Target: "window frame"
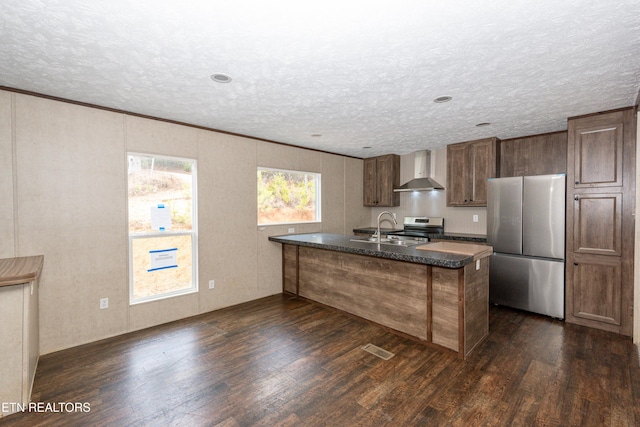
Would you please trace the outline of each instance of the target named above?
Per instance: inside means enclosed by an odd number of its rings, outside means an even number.
[[[127,223],[128,245],[129,281],[129,305],[131,306],[148,302],[157,301],[177,296],[195,293],[199,292],[198,263],[198,205],[197,201],[198,197],[197,186],[197,160],[192,158],[136,152],[126,152],[127,165],[129,165],[129,156],[140,157],[150,157],[156,159],[162,159],[187,162],[191,162],[191,230],[181,230],[149,231],[133,233],[129,230],[129,184],[127,180]],[[174,236],[182,236],[185,235],[191,235],[191,276],[192,282],[191,287],[187,288],[144,297],[134,298],[134,276],[133,243],[134,239],[167,237]]]
[[[257,173],[262,170],[289,173],[306,174],[315,176],[316,186],[316,198],[315,219],[311,221],[296,221],[284,222],[262,223],[259,222],[260,215],[259,214],[259,205],[256,194],[256,200],[257,204],[256,208],[257,220],[257,226],[262,227],[285,225],[302,224],[316,224],[322,222],[322,186],[321,188],[322,174],[319,172],[315,172],[299,170],[286,169],[269,167],[257,166],[256,173],[256,179],[257,177]]]

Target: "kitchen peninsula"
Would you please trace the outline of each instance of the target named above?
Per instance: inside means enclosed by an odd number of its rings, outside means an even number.
[[[488,297],[489,257],[492,247],[460,243],[431,243],[408,246],[357,241],[357,236],[322,233],[273,236],[268,239],[282,245],[283,291],[350,313],[379,324],[423,342],[451,349],[464,358],[488,335]]]
[[[39,279],[44,261],[44,256],[35,256],[0,259],[0,323],[2,327],[0,334],[0,342],[2,346],[0,350],[0,359],[2,363],[0,370],[0,403],[4,404],[0,413],[0,418],[17,411],[16,404],[25,405],[29,402],[39,356]]]

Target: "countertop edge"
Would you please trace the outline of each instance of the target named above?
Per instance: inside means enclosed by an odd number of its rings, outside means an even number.
[[[18,257],[12,258],[0,259],[0,287],[24,284],[38,279],[43,267],[44,259],[44,255],[37,255],[39,256]]]
[[[466,265],[474,262],[474,257],[467,255],[437,252],[433,252],[422,250],[419,251],[414,248],[405,248],[415,252],[412,253],[400,252],[390,248],[383,250],[378,250],[366,247],[361,245],[368,245],[368,243],[362,243],[357,245],[349,246],[338,244],[315,242],[307,240],[300,240],[306,235],[292,235],[270,236],[269,240],[278,243],[309,247],[334,251],[375,257],[393,260],[453,269],[462,268]],[[311,233],[305,236],[338,236],[326,233]],[[354,236],[344,235],[343,237],[347,240]]]

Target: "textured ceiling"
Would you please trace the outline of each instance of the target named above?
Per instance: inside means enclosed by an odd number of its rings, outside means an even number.
[[[450,143],[491,136],[506,138],[565,130],[567,117],[634,105],[640,84],[640,0],[497,0],[349,1],[290,1],[12,0],[0,0],[0,86],[4,86],[321,150],[360,157],[438,148]],[[228,73],[234,81],[224,84],[214,83],[209,76],[215,72]],[[433,99],[444,94],[454,97],[450,103],[436,104]],[[491,122],[490,127],[474,127],[479,122]]]

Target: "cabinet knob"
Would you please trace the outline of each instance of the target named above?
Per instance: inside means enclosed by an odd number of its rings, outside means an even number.
[[[575,183],[576,185],[580,184],[580,181],[576,180]]]
[[[575,262],[574,261],[574,266],[578,266],[579,264]]]
[[[575,195],[574,198],[575,201],[578,201],[579,200],[579,196],[577,195]]]

